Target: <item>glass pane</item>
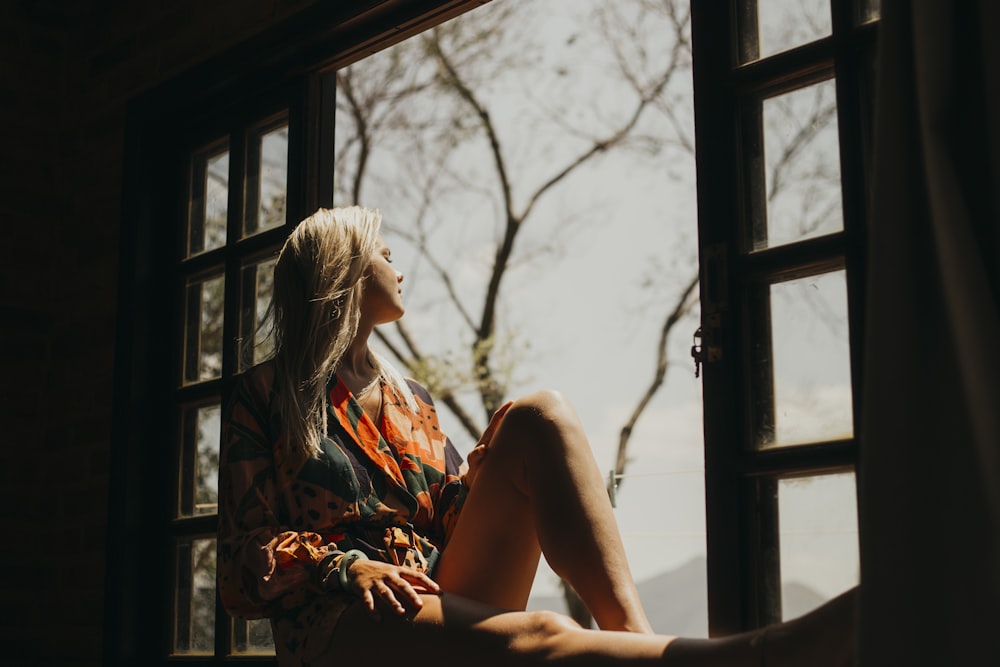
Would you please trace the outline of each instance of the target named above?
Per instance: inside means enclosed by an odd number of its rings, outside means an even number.
[[[241,302],[243,306],[241,326],[241,339],[249,344],[241,352],[240,366],[242,371],[269,357],[274,351],[273,321],[269,310],[273,288],[273,273],[276,259],[274,258],[244,266],[242,272],[242,289]]]
[[[258,619],[252,620],[232,619],[232,642],[231,653],[242,655],[274,655],[274,650],[273,638],[269,619]]]
[[[843,229],[836,96],[834,81],[831,80],[763,101],[764,147],[764,197],[766,204],[766,226],[757,226],[751,248],[757,250],[833,233]]]
[[[853,473],[779,480],[778,486],[780,557],[782,588],[782,613],[785,620],[807,612],[859,583],[860,575],[855,477]]]
[[[216,540],[211,538],[184,540],[178,542],[176,552],[177,559],[174,616],[174,633],[173,652],[177,654],[210,654],[214,653],[216,587]]]
[[[815,41],[831,34],[832,26],[830,11],[830,0],[757,0],[759,31],[759,57],[764,57]]]
[[[248,151],[247,197],[246,216],[244,227],[244,236],[246,236],[285,224],[286,212],[288,159],[288,125],[283,125],[256,135]]]
[[[660,633],[694,637],[708,637],[707,567],[705,533],[704,466],[692,456],[690,464],[695,467],[685,470],[679,469],[679,461],[658,460],[647,453],[620,478],[614,492],[615,512],[622,531],[622,537],[643,605],[653,629]],[[643,564],[655,556],[661,560],[656,569]],[[650,511],[653,506],[671,509],[666,512],[652,516]]]
[[[229,154],[228,149],[195,155],[192,160],[191,189],[191,198],[189,211],[188,256],[223,246],[226,242],[228,202]]]
[[[181,475],[181,482],[179,498],[179,516],[190,516],[202,514],[215,514],[218,509],[218,477],[220,442],[220,421],[221,405],[214,405],[186,408],[183,415]]]
[[[757,360],[759,367],[766,369],[770,360],[770,374],[762,371],[761,380],[755,389],[757,427],[755,435],[758,447],[780,446],[853,437],[853,416],[849,350],[846,278],[845,272],[838,271],[772,285],[765,292],[770,308],[769,324],[760,331],[770,330],[770,359],[763,353]],[[757,317],[766,317],[766,304],[757,304]],[[758,353],[768,350],[763,345],[757,345]]]
[[[222,364],[224,303],[224,277],[220,276],[205,279],[189,281],[186,289],[184,382],[188,383],[220,377]]]
[[[646,480],[623,477],[617,514],[633,574],[659,631],[707,635],[701,389],[689,360],[691,334],[698,327],[696,218],[688,3],[505,0],[490,3],[337,72],[334,193],[337,206],[361,202],[384,212],[383,234],[392,249],[393,263],[406,277],[402,285],[408,340],[392,326],[379,329],[396,350],[419,349],[421,362],[400,369],[423,380],[436,398],[447,389],[474,419],[489,412],[479,388],[488,383],[499,395],[518,396],[542,383],[566,391],[580,414],[601,469],[661,474]],[[531,607],[567,609],[558,578],[543,564],[532,591]],[[457,417],[441,408],[442,427],[463,453],[476,442]],[[591,361],[614,349],[617,362],[595,383]],[[478,328],[485,306],[495,316],[492,336]],[[509,261],[495,264],[508,234],[515,239]],[[660,359],[667,360],[661,385],[652,373]],[[680,319],[667,319],[676,306]],[[506,180],[497,176],[500,160]]]

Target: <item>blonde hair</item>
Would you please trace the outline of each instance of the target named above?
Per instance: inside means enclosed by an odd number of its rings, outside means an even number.
[[[312,457],[319,453],[321,437],[327,432],[326,392],[344,355],[357,334],[365,282],[377,244],[382,214],[377,210],[354,206],[344,208],[320,209],[300,223],[286,241],[275,264],[273,305],[275,341],[274,361],[276,374],[278,411],[282,419],[282,428],[292,450]],[[369,357],[378,374],[413,410],[417,407],[407,382],[390,363],[369,349]]]

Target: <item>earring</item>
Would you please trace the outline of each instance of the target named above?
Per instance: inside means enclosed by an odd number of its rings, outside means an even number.
[[[331,319],[335,320],[340,319],[343,313],[343,297],[334,300],[331,315]]]

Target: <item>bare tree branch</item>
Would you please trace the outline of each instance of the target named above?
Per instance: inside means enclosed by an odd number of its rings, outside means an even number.
[[[483,130],[487,135],[497,174],[500,184],[501,193],[505,204],[505,209],[509,212],[513,211],[511,187],[498,136],[487,109],[483,106],[472,91],[459,74],[444,51],[440,39],[435,39],[430,42],[433,53],[446,75],[446,81],[473,110],[479,118]]]
[[[632,84],[639,97],[637,104],[626,122],[603,138],[594,140],[591,146],[580,154],[560,171],[551,177],[544,183],[529,197],[528,202],[520,216],[522,220],[526,218],[544,194],[598,154],[618,145],[633,131],[647,107],[659,98],[678,70],[681,60],[680,55],[687,46],[687,42],[683,37],[682,26],[676,26],[677,30],[677,38],[671,52],[668,65],[657,78],[649,91],[643,91],[644,87],[631,73],[623,74]]]
[[[480,382],[480,392],[487,415],[497,408],[502,398],[502,392],[490,367],[492,348],[488,343],[495,333],[496,311],[502,279],[508,267],[517,235],[526,219],[545,194],[594,157],[620,144],[633,132],[644,112],[662,93],[678,69],[681,60],[680,56],[688,42],[680,38],[671,53],[668,65],[647,91],[637,80],[633,80],[638,98],[635,108],[624,123],[604,137],[593,140],[590,146],[543,183],[529,197],[523,210],[518,214],[514,209],[512,188],[501,142],[488,110],[460,74],[443,48],[439,34],[429,42],[429,47],[439,64],[446,82],[471,109],[478,119],[489,144],[503,201],[505,222],[503,236],[497,247],[493,266],[485,294],[480,322],[475,332],[476,338],[473,344],[475,371]],[[684,27],[675,21],[675,27],[681,35]]]
[[[473,350],[474,371],[479,382],[479,390],[487,417],[498,408],[503,398],[503,392],[490,368],[491,345],[486,344],[492,339],[495,330],[496,306],[502,281],[522,219],[514,214],[511,187],[498,135],[487,110],[459,74],[442,48],[440,40],[436,38],[431,44],[434,54],[446,75],[446,81],[459,96],[474,111],[488,140],[495,167],[505,211],[505,221],[503,237],[497,247],[493,266],[485,294],[480,322],[476,329]]]
[[[826,104],[828,105],[814,107],[812,112],[795,134],[784,146],[772,170],[769,191],[767,195],[768,201],[772,201],[785,185],[784,175],[795,159],[821,131],[825,129],[836,114],[836,104]]]
[[[653,378],[640,399],[620,432],[615,468],[615,475],[622,475],[626,468],[627,460],[627,449],[634,427],[649,404],[664,382],[669,364],[667,354],[669,337],[674,327],[690,310],[695,302],[692,297],[700,277],[696,274],[679,296],[673,308],[666,318],[662,327],[656,350],[657,360]]]
[[[356,131],[354,135],[359,147],[356,167],[351,187],[352,203],[361,203],[361,189],[365,176],[371,148],[371,131],[368,125],[368,116],[362,108],[356,96],[352,83],[351,69],[347,68],[338,71],[336,77],[338,93],[342,94],[355,125]]]

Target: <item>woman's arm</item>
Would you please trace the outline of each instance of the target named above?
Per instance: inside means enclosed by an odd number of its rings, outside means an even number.
[[[220,511],[218,580],[222,602],[229,613],[246,618],[257,618],[270,615],[283,606],[295,604],[308,590],[317,565],[329,552],[319,534],[294,532],[281,524],[274,463],[272,435],[269,431],[272,372],[268,366],[249,372],[242,378],[226,408],[220,457],[219,493]]]

